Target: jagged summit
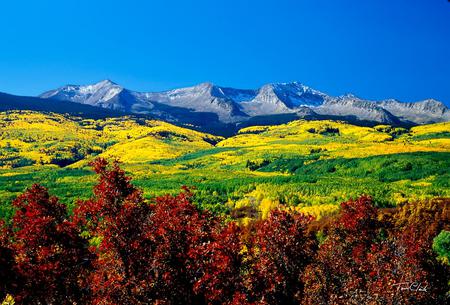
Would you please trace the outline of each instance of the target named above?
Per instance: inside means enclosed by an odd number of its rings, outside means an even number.
[[[264,116],[305,113],[319,117],[330,117],[393,124],[407,123],[412,124],[420,124],[446,121],[450,121],[450,113],[447,107],[441,102],[431,99],[410,103],[405,103],[392,99],[377,101],[366,100],[350,93],[337,97],[333,97],[299,82],[271,83],[256,89],[241,89],[219,86],[210,82],[201,83],[197,85],[160,92],[137,92],[126,89],[110,80],[106,79],[91,85],[69,85],[43,93],[40,97],[48,99],[68,101],[117,110],[138,113],[150,114],[165,120],[177,122],[185,122],[194,115],[198,124],[236,123],[246,121],[255,116]]]
[[[126,110],[113,102],[114,98],[122,92],[124,88],[109,80],[104,80],[94,84],[88,85],[67,85],[54,90],[49,91],[42,94],[38,97],[45,98],[49,98],[74,102],[118,110]]]
[[[101,81],[96,84],[111,85],[116,85],[118,84],[109,79],[105,79]]]

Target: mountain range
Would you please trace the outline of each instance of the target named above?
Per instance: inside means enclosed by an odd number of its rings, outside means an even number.
[[[78,110],[75,104],[92,107],[83,109],[92,112],[92,108],[102,109],[110,115],[129,114],[148,116],[170,122],[210,131],[231,130],[251,125],[281,123],[300,118],[311,119],[335,119],[364,124],[414,125],[450,121],[450,110],[442,102],[432,99],[415,102],[402,102],[392,99],[377,101],[366,100],[350,94],[334,97],[297,82],[268,84],[256,89],[240,89],[217,86],[211,83],[203,83],[195,86],[160,92],[138,92],[127,89],[109,80],[105,80],[89,85],[68,85],[44,93],[35,98],[28,98],[33,100],[32,104],[49,105],[56,107],[70,108],[70,104]],[[5,97],[0,95],[2,101]]]
[[[99,119],[111,117],[119,117],[124,115],[123,112],[106,109],[83,104],[75,103],[68,101],[63,101],[48,99],[43,99],[38,97],[20,96],[3,93],[0,92],[0,111],[23,110],[29,110],[43,112],[51,112],[76,116],[85,117],[83,118]]]

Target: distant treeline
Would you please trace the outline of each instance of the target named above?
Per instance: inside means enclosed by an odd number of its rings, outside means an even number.
[[[450,274],[449,266],[450,230],[450,200],[445,198],[423,201],[388,209],[376,209],[370,197],[362,197],[342,203],[339,214],[316,220],[311,216],[292,211],[274,209],[266,219],[256,219],[245,226],[200,209],[192,203],[193,194],[185,187],[178,196],[161,196],[148,203],[117,163],[109,164],[105,159],[97,159],[92,165],[99,178],[91,199],[78,201],[70,216],[65,205],[49,194],[46,188],[36,184],[13,201],[15,212],[11,220],[0,225],[0,298],[6,304],[117,304],[315,304],[445,304],[448,300]]]

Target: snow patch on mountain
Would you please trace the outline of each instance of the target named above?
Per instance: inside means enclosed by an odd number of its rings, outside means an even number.
[[[258,89],[239,89],[217,86],[211,83],[204,83],[194,86],[159,92],[137,92],[126,89],[109,80],[105,80],[94,84],[85,86],[69,85],[44,93],[39,97],[68,101],[117,110],[143,114],[149,114],[165,120],[182,121],[193,116],[199,118],[204,117],[204,124],[220,123],[233,123],[243,122],[255,116],[262,116],[286,114],[297,114],[301,116],[315,116],[332,117],[390,124],[406,123],[411,124],[419,124],[450,121],[450,113],[447,107],[439,101],[429,100],[411,103],[405,103],[394,100],[375,101],[365,100],[350,94],[337,97],[333,97],[298,82],[267,84]]]

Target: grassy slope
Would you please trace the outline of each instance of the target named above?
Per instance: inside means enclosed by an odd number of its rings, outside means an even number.
[[[221,138],[160,122],[121,118],[102,120],[85,120],[61,116],[28,112],[24,114],[0,114],[0,161],[14,156],[19,164],[35,163],[35,165],[10,169],[11,165],[4,161],[4,169],[0,169],[0,216],[8,215],[10,211],[9,201],[30,184],[37,181],[47,186],[66,203],[71,204],[76,197],[88,197],[95,178],[86,167],[87,161],[98,155],[122,159],[126,170],[130,172],[147,197],[178,191],[181,185],[196,186],[196,201],[201,205],[219,212],[244,211],[243,215],[259,212],[263,213],[277,205],[285,205],[318,215],[334,212],[338,202],[364,193],[372,195],[378,204],[385,205],[437,196],[450,196],[449,182],[450,154],[450,123],[444,123],[415,127],[408,131],[382,126],[371,128],[330,121],[297,121],[277,126],[244,128],[235,136],[215,144]],[[63,168],[53,165],[36,165],[40,163],[57,163],[62,161],[72,164]]]

